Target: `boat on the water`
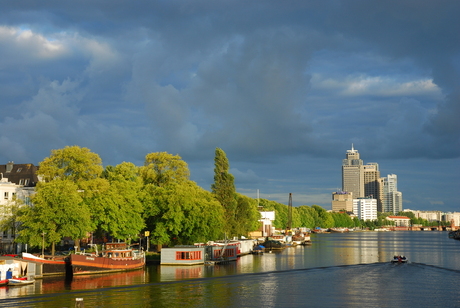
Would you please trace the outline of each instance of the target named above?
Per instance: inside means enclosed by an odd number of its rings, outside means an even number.
[[[393,259],[392,258],[391,263],[395,264],[400,263],[407,263],[408,261],[406,257],[405,256],[395,255]]]
[[[39,257],[32,254],[22,252],[22,260],[32,261],[43,265],[42,269],[42,273],[44,276],[49,275],[65,275],[66,273],[68,256],[55,256]]]
[[[450,231],[448,234],[449,238],[456,239],[456,240],[460,240],[460,230],[455,230],[457,231]]]
[[[2,279],[4,280],[0,280],[0,287],[3,286],[9,285],[8,284],[9,279]]]
[[[72,270],[67,272],[76,275],[80,275],[107,272],[114,272],[132,270],[144,267],[145,265],[145,252],[138,250],[131,249],[126,243],[105,243],[105,250],[100,253],[79,253],[71,254],[69,260],[69,265]]]
[[[34,279],[30,279],[26,277],[21,277],[23,278],[12,278],[8,279],[8,281],[7,285],[10,286],[20,286],[33,284],[35,281]]]

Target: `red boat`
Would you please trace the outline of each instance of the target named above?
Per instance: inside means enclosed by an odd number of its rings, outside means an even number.
[[[0,280],[0,286],[4,286],[8,285],[8,283],[9,279],[2,279],[4,280]]]
[[[127,247],[126,243],[106,243],[106,249],[100,254],[78,253],[70,255],[70,261],[69,263],[71,267],[73,275],[80,275],[104,272],[113,272],[131,270],[141,268],[145,266],[145,255],[143,251],[138,251]]]

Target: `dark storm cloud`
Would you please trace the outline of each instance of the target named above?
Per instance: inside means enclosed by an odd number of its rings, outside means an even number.
[[[330,193],[340,187],[340,164],[346,150],[354,143],[366,162],[377,161],[422,159],[431,170],[444,165],[445,159],[458,168],[460,151],[460,100],[459,96],[460,64],[460,40],[458,36],[458,20],[460,5],[457,1],[354,1],[262,1],[10,1],[3,3],[0,14],[0,100],[3,112],[0,116],[0,157],[4,160],[39,163],[53,149],[75,144],[88,147],[101,156],[106,164],[116,164],[127,160],[140,165],[146,153],[165,150],[180,155],[189,163],[194,178],[206,189],[212,180],[214,148],[220,147],[227,153],[240,190],[250,195],[260,188],[285,203],[284,195],[291,191],[300,197],[296,204],[314,203],[330,207]],[[447,209],[455,197],[439,188],[434,201],[421,207],[443,203]],[[410,174],[412,170],[395,163],[395,170],[381,165],[382,173]]]

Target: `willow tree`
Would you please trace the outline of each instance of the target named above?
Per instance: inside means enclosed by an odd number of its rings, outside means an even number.
[[[237,223],[237,197],[233,175],[229,173],[229,163],[225,153],[222,149],[216,147],[215,154],[214,182],[211,186],[212,193],[224,208],[224,216],[226,224],[225,223],[224,229],[230,236],[237,235],[236,227]]]

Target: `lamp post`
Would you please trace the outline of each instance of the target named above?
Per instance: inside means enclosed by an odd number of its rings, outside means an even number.
[[[42,257],[44,257],[44,237],[46,233],[44,232],[42,232]]]

